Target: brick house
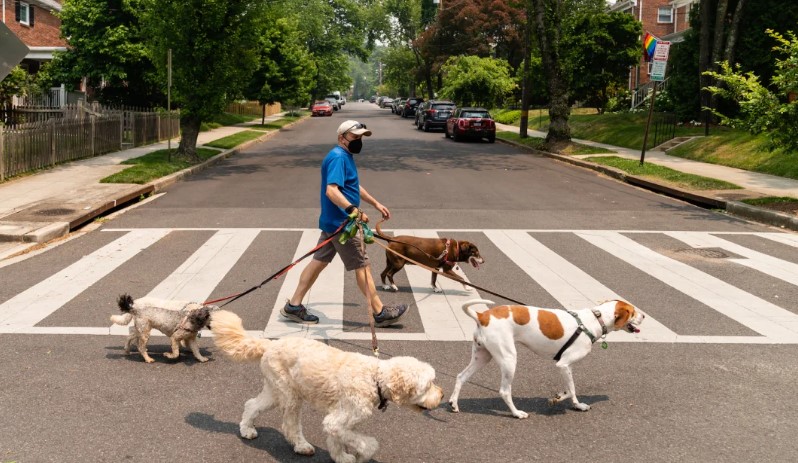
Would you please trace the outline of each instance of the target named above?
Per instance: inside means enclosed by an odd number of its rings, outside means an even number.
[[[689,29],[689,15],[692,5],[697,3],[701,0],[617,0],[608,10],[624,12],[632,15],[642,23],[644,35],[647,32],[662,40],[676,43],[682,41],[684,32]],[[641,53],[640,64],[630,69],[628,88],[631,92],[644,87],[650,82],[650,66],[643,57],[641,36]]]
[[[2,20],[9,29],[31,50],[20,65],[31,73],[36,73],[43,62],[52,60],[54,51],[61,50],[66,50],[66,42],[60,36],[60,19],[54,14],[62,10],[61,1],[51,0],[0,0],[2,8]]]

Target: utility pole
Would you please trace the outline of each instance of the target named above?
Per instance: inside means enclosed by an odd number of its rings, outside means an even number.
[[[531,42],[531,37],[532,20],[530,0],[526,0],[525,11],[526,20],[524,40],[524,61],[522,79],[521,115],[519,133],[520,138],[528,138],[528,129],[529,95],[530,91],[529,87],[530,59],[531,52],[530,48]]]
[[[167,53],[167,111],[169,124],[168,145],[168,162],[171,162],[171,142],[172,134],[171,130],[173,122],[172,123],[171,104],[171,97],[172,75],[172,49],[170,48]]]

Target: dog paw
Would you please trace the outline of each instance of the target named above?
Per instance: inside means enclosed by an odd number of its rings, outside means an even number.
[[[524,412],[520,410],[513,413],[514,416],[519,419],[524,419],[528,418],[528,413]]]
[[[170,359],[174,359],[178,358],[179,354],[174,354],[170,352],[166,352],[163,354],[166,358]]]
[[[459,413],[459,408],[458,404],[454,402],[451,402],[449,403],[450,407],[450,411],[453,413]]]
[[[254,427],[250,426],[246,426],[240,425],[240,434],[242,438],[247,439],[254,439],[258,437],[258,433],[256,429]]]
[[[443,291],[442,289],[437,287],[433,287],[433,292],[436,293],[442,293]]]
[[[575,410],[583,411],[587,412],[586,411],[590,410],[591,407],[587,404],[583,403],[576,403],[572,405]]]
[[[148,357],[144,359],[146,363],[153,363],[156,361],[153,358],[149,357]]]
[[[392,289],[391,285],[386,284],[385,283],[382,287],[383,290],[387,291]]]
[[[196,360],[202,363],[208,362],[209,359],[206,357],[196,357]]]
[[[315,454],[315,449],[309,442],[304,442],[294,446],[294,453],[307,456],[311,456]]]

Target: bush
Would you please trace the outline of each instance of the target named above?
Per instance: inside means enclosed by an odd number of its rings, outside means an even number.
[[[511,125],[519,121],[521,117],[521,110],[498,110],[492,113],[493,118],[497,122],[503,124]]]

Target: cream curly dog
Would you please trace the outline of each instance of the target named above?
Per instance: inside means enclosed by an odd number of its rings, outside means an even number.
[[[237,361],[259,361],[264,380],[263,388],[260,394],[246,402],[240,426],[240,433],[243,438],[254,439],[258,435],[253,423],[259,413],[278,406],[283,416],[282,430],[297,454],[314,455],[315,449],[303,436],[300,415],[301,406],[306,401],[316,409],[326,414],[323,424],[331,457],[336,463],[369,461],[379,447],[375,438],[356,433],[353,428],[371,416],[375,406],[384,409],[389,401],[416,409],[432,409],[438,406],[443,396],[442,388],[434,384],[435,372],[431,366],[412,357],[395,357],[388,360],[340,350],[315,340],[293,337],[271,340],[248,337],[238,316],[231,312],[222,310],[211,314],[211,326],[216,346]]]
[[[172,351],[164,353],[165,358],[174,359],[178,358],[181,343],[190,348],[195,358],[200,362],[208,362],[207,358],[201,355],[196,340],[199,331],[208,325],[211,311],[218,310],[218,306],[204,305],[192,302],[164,300],[153,298],[141,298],[134,301],[130,295],[125,294],[118,297],[118,305],[123,314],[109,317],[114,324],[127,325],[133,320],[133,324],[130,328],[124,351],[126,355],[130,354],[131,346],[135,343],[145,362],[151,363],[155,360],[147,353],[147,344],[152,329],[157,329],[170,338]]]

